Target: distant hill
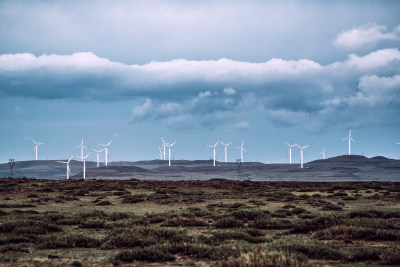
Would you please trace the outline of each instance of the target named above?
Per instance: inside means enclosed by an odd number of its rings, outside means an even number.
[[[128,179],[132,178],[158,180],[201,180],[218,178],[231,179],[249,179],[257,181],[396,181],[400,181],[400,161],[379,156],[371,158],[357,155],[344,155],[321,160],[317,160],[306,163],[304,169],[300,169],[298,164],[265,164],[257,162],[245,162],[239,165],[235,162],[226,163],[218,162],[214,168],[211,160],[174,160],[169,168],[168,161],[157,160],[130,162],[122,161],[110,163],[108,167],[102,166],[97,168],[95,162],[86,162],[86,178],[91,179]],[[51,179],[66,179],[66,165],[53,160],[49,161],[28,161],[16,162],[14,169],[14,177],[27,177]],[[82,161],[71,161],[71,179],[82,178]],[[0,177],[9,177],[9,165],[0,163]]]

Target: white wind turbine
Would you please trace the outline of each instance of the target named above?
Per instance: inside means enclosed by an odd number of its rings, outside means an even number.
[[[227,160],[227,147],[231,144],[233,143],[231,142],[227,143],[229,144],[224,144],[224,143],[220,141],[220,142],[224,147],[225,162],[226,164]]]
[[[306,146],[302,147],[297,144],[295,144],[301,151],[301,155],[300,160],[301,158],[301,168],[303,168],[303,150],[308,147],[312,145],[310,144]]]
[[[169,158],[169,166],[171,166],[171,148],[175,145],[177,141],[176,141],[171,144],[166,144],[167,148],[168,146],[169,152],[168,150]]]
[[[80,158],[83,159],[83,153],[84,149],[88,149],[85,145],[84,147],[83,141],[83,137],[82,135],[81,144],[76,147],[75,148],[75,149],[80,148],[81,148],[81,154]]]
[[[292,154],[291,151],[292,153],[292,148],[297,145],[289,145],[289,143],[285,141],[284,142],[289,148],[289,161],[291,165],[292,163]]]
[[[166,146],[168,145],[164,140],[162,136],[161,135],[162,144],[161,144],[163,148],[163,160],[167,159],[166,158]]]
[[[105,144],[95,143],[98,144],[100,146],[104,147],[105,153],[105,166],[108,166],[108,147],[113,141],[115,137],[114,135],[111,140],[106,144],[104,145]]]
[[[100,150],[96,150],[92,148],[89,148],[94,152],[96,152],[97,156],[97,167],[99,167],[99,153],[100,153],[104,150],[106,149],[104,148]]]
[[[81,159],[83,162],[83,179],[86,179],[86,160],[89,155],[90,155],[90,151],[85,157],[81,157],[77,156],[76,157]]]
[[[162,147],[164,146],[161,146],[161,147],[157,145],[158,151],[159,149],[159,155],[158,153],[157,157],[160,156],[160,160],[164,159],[163,158]]]
[[[42,144],[43,144],[45,143],[40,143],[36,142],[32,137],[31,139],[33,142],[35,146],[35,153],[36,157],[35,155],[35,160],[37,160],[37,156],[38,146]]]
[[[74,154],[67,160],[69,161],[57,161],[57,162],[66,164],[67,168],[67,181],[69,178],[71,173],[70,168],[70,161],[71,161],[74,156],[75,158],[75,154]]]
[[[234,148],[236,149],[240,149],[241,151],[241,162],[243,162],[243,152],[244,150],[247,154],[247,151],[244,147],[244,140],[242,140],[242,142],[241,146]]]
[[[351,141],[355,142],[353,143],[358,143],[352,138],[351,137],[351,130],[350,128],[349,135],[349,136],[341,140],[341,141],[345,141],[344,140],[348,139],[349,152],[348,155],[351,155]]]
[[[208,146],[206,147],[213,148],[213,166],[215,166],[216,158],[216,147],[220,141],[220,138],[215,144],[214,146],[209,145],[205,145]]]
[[[322,154],[322,158],[325,159],[326,159],[326,152],[324,147],[323,150],[318,154]]]

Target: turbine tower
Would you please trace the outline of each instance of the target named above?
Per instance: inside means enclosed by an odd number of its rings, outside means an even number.
[[[351,130],[350,128],[349,135],[349,136],[341,140],[342,141],[346,140],[347,139],[348,139],[348,143],[349,149],[348,155],[351,155],[351,141],[355,142],[353,143],[358,143],[352,138],[351,137]]]
[[[326,152],[324,147],[323,150],[318,154],[322,154],[322,158],[325,159],[326,159]]]
[[[100,150],[96,150],[92,148],[90,148],[92,151],[97,153],[97,167],[99,167],[99,153],[100,153],[104,150],[106,149],[104,148]]]
[[[159,155],[158,153],[157,157],[160,156],[160,160],[164,159],[163,158],[162,147],[164,146],[161,146],[161,147],[157,145],[158,151],[159,149]]]
[[[176,141],[171,144],[166,144],[167,148],[168,146],[169,152],[168,150],[169,158],[169,166],[171,166],[171,148],[175,145],[177,141]]]
[[[83,153],[84,149],[89,149],[87,147],[83,145],[83,135],[82,137],[81,144],[76,147],[75,148],[75,149],[80,148],[81,148],[81,154],[80,158],[83,159]]]
[[[74,154],[67,160],[69,161],[57,161],[57,162],[66,164],[67,168],[67,181],[69,178],[71,173],[70,168],[70,161],[71,161],[74,156],[75,158],[75,154]]]
[[[114,135],[111,140],[106,144],[104,145],[105,144],[96,143],[100,146],[104,147],[105,153],[105,166],[108,166],[108,147],[113,141],[115,137]]]
[[[289,163],[292,164],[292,157],[291,152],[293,147],[297,145],[289,145],[289,143],[285,141],[284,142],[289,148]]]
[[[164,140],[162,136],[161,135],[162,145],[161,143],[163,150],[163,160],[167,159],[166,158],[166,146],[168,145]]]
[[[234,148],[236,149],[240,149],[241,151],[241,162],[243,162],[243,152],[244,150],[247,154],[247,151],[244,147],[244,140],[242,140],[242,142],[241,146]]]
[[[90,155],[90,151],[85,157],[82,157],[82,159],[81,157],[77,156],[76,157],[81,158],[81,160],[83,161],[83,178],[85,181],[86,177],[86,160],[89,155]]]
[[[215,166],[216,158],[216,147],[220,141],[220,138],[215,144],[214,146],[209,145],[205,145],[208,146],[206,147],[213,148],[213,166]]]
[[[312,145],[310,144],[306,146],[302,147],[297,144],[295,144],[299,149],[300,147],[301,153],[301,158],[300,156],[301,162],[301,168],[303,168],[303,150],[308,147]]]
[[[31,139],[33,142],[35,146],[34,151],[35,149],[35,160],[39,160],[37,158],[38,146],[42,144],[45,144],[43,143],[36,142],[32,137]]]
[[[229,144],[224,144],[224,143],[220,141],[220,142],[224,147],[225,162],[226,164],[227,160],[227,147],[231,144],[233,143],[231,142],[227,143]]]

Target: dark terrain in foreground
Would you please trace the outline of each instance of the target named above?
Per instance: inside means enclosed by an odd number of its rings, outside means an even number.
[[[157,160],[132,162],[113,162],[107,167],[103,166],[96,168],[96,162],[86,162],[86,179],[128,179],[132,178],[148,180],[204,180],[218,178],[237,180],[270,181],[400,181],[400,160],[395,160],[382,157],[367,158],[363,156],[351,155],[345,155],[322,160],[313,161],[304,165],[304,169],[300,169],[299,164],[267,164],[255,162],[245,162],[241,164],[217,162],[217,166],[213,167],[211,160],[197,160],[193,161],[177,160],[172,162],[173,166],[168,167],[168,161]],[[54,161],[29,161],[15,162],[13,177],[22,177],[52,179],[66,179],[66,165],[53,160]],[[72,178],[82,178],[82,162],[71,161]],[[10,173],[8,164],[0,164],[0,177],[9,177]]]
[[[9,178],[0,180],[0,266],[7,266],[324,266],[400,266],[400,183],[392,182],[258,182],[215,179],[204,181],[149,181],[132,179],[128,180],[50,180]]]

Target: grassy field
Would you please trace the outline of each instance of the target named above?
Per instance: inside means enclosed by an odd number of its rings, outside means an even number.
[[[81,180],[59,181],[24,179],[0,179],[0,266],[219,266],[311,266],[332,265],[349,266],[400,265],[400,183],[313,183],[291,182],[258,182],[221,180],[172,182],[128,180]]]

